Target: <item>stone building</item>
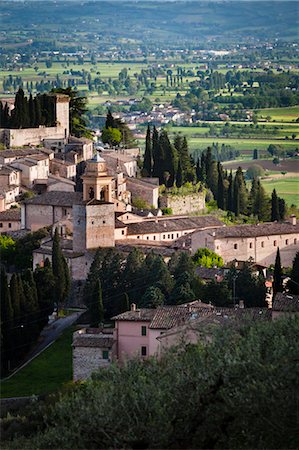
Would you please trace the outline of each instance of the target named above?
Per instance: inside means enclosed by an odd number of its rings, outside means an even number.
[[[10,231],[16,231],[21,229],[21,212],[20,208],[14,208],[4,211],[0,212],[0,234],[3,233]]]
[[[73,381],[84,380],[89,378],[92,373],[100,368],[109,367],[115,356],[115,341],[113,331],[113,329],[101,328],[87,328],[76,331],[73,335],[73,341],[72,345],[73,351]]]
[[[159,179],[157,178],[137,179],[139,178],[127,178],[127,188],[131,193],[133,205],[135,200],[140,199],[145,201],[149,207],[158,208],[159,194]]]
[[[69,136],[69,103],[70,99],[67,95],[59,94],[52,94],[55,96],[56,126],[54,127],[50,127],[40,126],[36,128],[12,129],[0,129],[0,143],[3,143],[7,148],[14,147],[20,147],[28,145],[38,145],[42,144],[43,140],[48,138],[57,139],[67,139]]]
[[[51,191],[27,200],[21,205],[22,213],[21,215],[22,229],[26,229],[34,232],[40,228],[53,225],[62,220],[69,219],[72,224],[73,216],[73,206],[74,204],[82,201],[82,193],[74,192]]]
[[[159,202],[160,208],[171,208],[173,214],[179,215],[180,214],[188,214],[205,210],[205,192],[198,192],[193,194],[183,195],[171,195],[167,194],[160,196]]]
[[[11,166],[20,170],[21,172],[21,184],[28,188],[32,188],[36,180],[46,180],[49,175],[49,157],[45,154],[41,153],[28,156],[23,159],[17,159],[10,164]]]
[[[280,250],[282,265],[286,267],[290,266],[295,255],[299,248],[299,226],[294,216],[290,222],[279,223],[273,222],[254,225],[247,225],[227,226],[213,229],[197,231],[191,234],[191,249],[194,254],[198,248],[208,248],[220,255],[225,262],[236,260],[245,261],[251,259],[255,262],[267,266],[275,263],[277,248],[281,249]]]

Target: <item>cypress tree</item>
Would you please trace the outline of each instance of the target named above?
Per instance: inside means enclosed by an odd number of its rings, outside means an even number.
[[[230,211],[234,211],[234,206],[233,189],[233,180],[232,171],[230,171],[230,173],[228,177],[228,184],[227,201],[227,209]]]
[[[115,121],[111,112],[109,108],[106,118],[105,127],[106,128],[115,128]]]
[[[206,155],[204,151],[201,155],[201,180],[199,181],[206,182],[207,177],[206,166]]]
[[[172,187],[174,183],[175,178],[176,154],[176,149],[172,145],[169,140],[167,133],[164,129],[160,135],[159,140],[159,144],[161,152],[160,154],[161,166],[162,171],[160,173],[160,177],[163,173],[163,179],[165,172],[170,174],[167,180],[162,180],[166,183],[167,187]]]
[[[217,205],[220,209],[225,210],[225,204],[224,187],[224,183],[222,166],[220,162],[219,161],[217,165],[218,173],[218,179],[217,198]]]
[[[248,194],[244,177],[243,172],[241,167],[238,167],[235,177],[234,182],[234,203],[235,211],[237,215],[241,214],[246,214],[248,206]],[[237,214],[237,210],[238,210],[238,214]]]
[[[99,279],[97,279],[94,289],[89,309],[90,313],[90,326],[93,327],[98,327],[101,322],[103,322],[104,318],[104,312],[102,296],[102,292],[101,283]]]
[[[176,185],[179,189],[182,185],[183,180],[182,173],[181,160],[179,160],[177,173],[176,176]]]
[[[56,227],[53,239],[52,254],[52,266],[53,274],[55,278],[55,297],[60,304],[63,300],[66,289],[65,276],[65,269],[63,261],[63,256],[60,245],[60,241],[58,231]]]
[[[149,124],[147,128],[145,149],[143,167],[143,176],[146,176],[151,177],[152,173],[152,167],[153,163],[152,159],[152,150],[151,133]]]
[[[10,292],[11,302],[14,313],[14,318],[15,322],[19,320],[21,314],[20,297],[19,286],[18,277],[16,273],[13,273],[10,283]]]
[[[255,205],[256,197],[258,189],[258,180],[255,176],[252,180],[251,188],[249,198],[249,209],[250,213],[254,214],[258,214],[257,213],[255,210]]]
[[[0,311],[1,315],[0,319],[1,327],[1,344],[2,349],[0,353],[1,353],[1,367],[4,372],[10,368],[10,361],[13,356],[12,351],[12,340],[11,342],[13,323],[14,313],[11,302],[10,293],[7,280],[7,275],[4,269],[5,268],[1,268],[0,281],[0,292],[1,306]]]
[[[259,150],[255,149],[253,151],[253,159],[256,160],[258,159],[258,151]]]
[[[285,219],[286,211],[286,204],[284,199],[279,197],[278,196],[278,200],[279,214],[280,220],[284,220]]]
[[[29,103],[28,102],[29,110],[29,123],[30,127],[35,127],[36,120],[35,117],[35,111],[33,98],[31,93],[30,92]]]
[[[275,262],[274,272],[273,279],[273,292],[274,296],[277,292],[282,292],[283,287],[282,284],[282,271],[280,255],[279,247],[278,246],[277,250]]]
[[[42,117],[41,106],[40,97],[39,95],[35,97],[33,101],[33,107],[34,111],[33,116],[35,119],[34,126],[37,127],[42,124]]]
[[[202,181],[204,181],[201,178],[201,170],[199,158],[197,159],[196,168],[196,178],[197,182]]]
[[[275,190],[274,188],[272,193],[271,200],[271,221],[278,221],[280,220],[279,209],[279,204],[277,195]]]
[[[263,221],[267,220],[269,216],[268,212],[269,210],[269,206],[267,197],[264,189],[259,180],[257,183],[257,188],[254,200],[253,208],[254,214],[256,214],[259,220]]]
[[[182,172],[182,176],[183,182],[191,181],[193,180],[189,180],[192,170],[192,168],[190,160],[188,144],[186,136],[184,136],[182,142],[180,156]]]
[[[233,211],[234,211],[236,216],[239,216],[240,212],[240,201],[239,184],[237,178],[237,176],[236,175],[234,179],[233,196]]]
[[[153,169],[152,173],[153,177],[158,177],[159,179],[160,184],[163,184],[163,168],[161,167],[162,161],[161,154],[161,150],[159,142],[159,134],[155,126],[153,127],[152,144],[153,165]]]

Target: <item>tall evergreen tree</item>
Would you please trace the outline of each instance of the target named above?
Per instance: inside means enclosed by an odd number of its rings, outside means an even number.
[[[182,186],[183,182],[182,169],[181,164],[181,160],[179,160],[177,173],[176,176],[176,185],[179,189]]]
[[[35,127],[36,123],[35,110],[33,98],[31,92],[30,94],[28,106],[29,108],[29,126],[31,127]]]
[[[171,187],[174,185],[176,168],[177,160],[177,154],[176,150],[172,144],[171,144],[166,131],[164,130],[160,133],[159,140],[159,144],[161,152],[161,163],[163,170],[163,179],[165,172],[169,173],[169,178],[166,180],[164,180],[167,187]]]
[[[227,209],[230,211],[234,211],[234,201],[233,182],[233,178],[232,171],[230,171],[230,173],[228,177],[228,182],[227,201]]]
[[[52,266],[53,274],[55,278],[55,285],[54,289],[55,293],[55,297],[59,303],[63,302],[65,296],[66,288],[67,290],[65,275],[65,270],[64,257],[61,250],[60,244],[60,240],[58,232],[58,228],[56,228],[53,239],[52,254]]]
[[[109,109],[106,117],[105,128],[115,128],[115,121],[110,109]]]
[[[12,306],[11,301],[10,293],[7,280],[7,275],[4,269],[5,268],[1,268],[0,281],[0,294],[1,306],[0,311],[1,315],[0,319],[1,329],[1,345],[2,349],[0,353],[1,359],[1,368],[4,373],[10,368],[10,361],[13,355],[12,352],[13,352],[11,343],[14,313]]]
[[[278,198],[279,215],[281,221],[283,221],[285,219],[286,211],[286,204],[284,199],[279,197]]]
[[[218,179],[217,198],[217,205],[220,209],[225,210],[225,204],[224,185],[224,181],[222,165],[219,161],[217,165],[218,175]]]
[[[275,188],[273,190],[271,198],[271,221],[278,221],[280,220],[279,207],[279,203]]]
[[[148,125],[147,129],[146,138],[145,149],[143,165],[143,176],[151,177],[152,173],[153,158],[152,157],[152,146],[151,135],[150,126]]]
[[[90,314],[90,326],[93,327],[98,327],[101,322],[103,322],[104,318],[104,310],[102,296],[102,291],[100,279],[97,279],[93,292],[92,298],[91,301],[89,308]]]
[[[275,264],[273,278],[273,292],[274,296],[277,292],[282,292],[283,287],[282,282],[282,274],[283,276],[281,264],[280,251],[278,246],[276,255]]]
[[[254,200],[253,207],[253,213],[257,216],[259,220],[264,221],[268,220],[269,216],[269,202],[264,189],[262,185],[258,179],[257,183],[257,187]]]
[[[241,167],[238,167],[238,168],[235,175],[234,184],[234,210],[236,214],[237,215],[242,214],[246,214],[248,206],[248,194],[244,177],[243,172]]]

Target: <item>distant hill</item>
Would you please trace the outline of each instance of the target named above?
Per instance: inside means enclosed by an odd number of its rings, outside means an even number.
[[[172,2],[151,0],[135,2],[130,2],[122,0],[114,1],[61,1],[27,1],[21,2],[7,1],[1,2],[2,21],[1,26],[2,32],[25,31],[28,38],[36,36],[45,40],[54,38],[53,33],[64,33],[73,32],[100,33],[104,36],[108,34],[112,36],[134,39],[141,43],[155,41],[167,42],[171,43],[177,40],[219,42],[223,40],[237,42],[241,39],[260,39],[264,41],[274,37],[285,39],[297,38],[298,3],[294,1],[248,1],[244,0],[215,2],[209,0],[197,2],[185,0]]]

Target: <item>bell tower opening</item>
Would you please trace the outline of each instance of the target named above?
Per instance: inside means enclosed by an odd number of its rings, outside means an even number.
[[[86,171],[82,177],[83,181],[83,200],[88,201],[94,199],[104,202],[110,203],[113,202],[112,193],[112,182],[113,178],[107,175],[106,161],[97,153],[92,160],[87,161]]]

